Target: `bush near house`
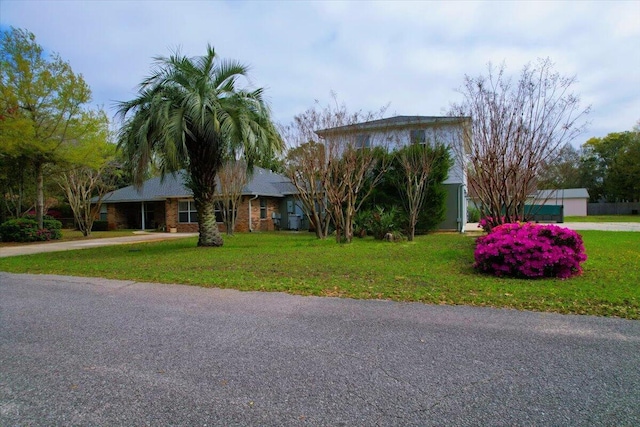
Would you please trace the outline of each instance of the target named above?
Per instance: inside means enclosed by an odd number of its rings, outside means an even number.
[[[373,210],[360,211],[356,215],[354,221],[354,235],[361,237],[368,235],[372,236],[378,240],[383,240],[389,234],[393,235],[395,240],[401,240],[403,236],[401,232],[401,216],[397,207],[393,206],[386,209],[377,205]]]
[[[62,237],[61,229],[62,225],[61,222],[56,220],[52,217],[47,215],[44,219],[43,224],[43,229],[39,229],[35,217],[29,216],[6,221],[0,225],[0,240],[6,242],[29,242],[40,241],[57,240]]]
[[[511,223],[494,227],[488,235],[478,238],[475,251],[475,268],[480,271],[498,276],[509,276],[523,278],[535,278],[548,277],[567,278],[582,273],[580,264],[587,259],[582,239],[576,232],[565,228],[552,225],[541,225],[530,223]]]
[[[92,227],[92,231],[109,231],[109,226],[107,221],[99,220],[95,220],[93,223]]]
[[[467,213],[467,221],[471,223],[479,222],[480,220],[480,210],[474,207],[469,207]]]

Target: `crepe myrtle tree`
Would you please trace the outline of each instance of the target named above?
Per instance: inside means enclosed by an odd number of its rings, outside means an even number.
[[[583,132],[586,124],[584,119],[590,107],[582,108],[579,97],[572,92],[577,78],[564,76],[555,71],[553,63],[548,59],[539,59],[536,63],[524,66],[516,82],[507,76],[505,66],[495,67],[489,64],[487,74],[476,77],[465,76],[464,84],[460,91],[463,96],[463,101],[452,106],[451,116],[472,116],[472,125],[463,128],[465,145],[458,148],[458,157],[468,159],[468,181],[471,193],[479,199],[481,212],[484,217],[491,217],[494,225],[524,219],[525,203],[531,194],[537,190],[537,181],[544,166],[556,158],[561,147],[570,142]]]
[[[245,158],[249,169],[263,158],[268,158],[282,149],[282,141],[271,119],[270,111],[263,98],[263,89],[251,89],[238,83],[247,76],[248,67],[235,61],[221,59],[209,44],[205,56],[190,58],[176,52],[168,57],[156,57],[152,74],[139,85],[137,99],[118,103],[118,112],[124,123],[119,134],[119,147],[124,153],[136,184],[140,185],[151,162],[158,165],[161,176],[184,168],[187,173],[187,185],[192,190],[198,216],[199,234],[198,246],[222,246],[223,241],[215,219],[216,175],[225,162],[232,159]]]
[[[243,160],[233,160],[225,163],[218,173],[219,186],[217,194],[218,196],[217,202],[226,230],[226,235],[233,235],[235,229],[238,209],[242,199],[242,190],[248,181],[249,175],[246,164]]]
[[[376,111],[365,112],[361,111],[350,112],[344,103],[338,102],[336,94],[332,93],[333,102],[321,107],[318,102],[312,107],[294,117],[294,121],[281,130],[290,149],[286,161],[285,172],[295,187],[304,210],[314,228],[317,238],[324,239],[328,236],[330,224],[334,226],[336,231],[336,242],[351,242],[353,235],[353,220],[358,211],[384,173],[384,167],[376,167],[381,157],[376,155],[378,151],[386,149],[386,141],[377,140],[364,147],[358,137],[358,132],[339,132],[340,129],[355,127],[362,123],[381,118],[387,107],[383,107]]]
[[[437,191],[447,177],[452,161],[448,147],[441,143],[436,143],[432,146],[425,144],[412,144],[396,151],[394,155],[393,170],[389,172],[392,182],[395,186],[403,208],[407,215],[408,225],[408,240],[413,242],[416,232],[416,227],[426,204],[440,201],[440,205],[444,206],[445,201],[443,197],[437,197]]]

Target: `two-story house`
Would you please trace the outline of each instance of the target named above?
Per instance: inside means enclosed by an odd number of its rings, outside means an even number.
[[[446,207],[446,217],[439,228],[443,230],[453,230],[464,232],[467,219],[467,180],[465,154],[466,140],[470,137],[471,117],[407,116],[397,116],[393,117],[315,131],[322,140],[339,139],[347,139],[353,144],[360,147],[384,146],[390,149],[396,148],[410,144],[429,144],[442,143],[449,147],[454,162],[444,183],[447,192]]]

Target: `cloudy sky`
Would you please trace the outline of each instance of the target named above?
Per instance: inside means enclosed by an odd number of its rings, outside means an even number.
[[[505,63],[508,71],[517,75],[525,63],[549,57],[561,74],[578,76],[575,92],[580,95],[584,106],[592,105],[589,130],[574,143],[580,144],[590,137],[631,129],[640,117],[640,1],[570,2],[530,1],[508,2],[453,1],[445,2],[415,1],[408,2],[268,1],[64,1],[2,0],[0,4],[0,26],[4,31],[11,26],[30,30],[45,50],[58,52],[77,72],[82,73],[93,92],[94,103],[113,113],[113,102],[132,99],[138,83],[149,74],[153,56],[168,55],[178,47],[188,56],[203,55],[209,42],[223,58],[234,59],[251,66],[251,84],[265,88],[276,122],[285,123],[318,101],[323,105],[331,101],[331,91],[352,110],[376,110],[389,103],[388,115],[442,115],[461,95],[455,90],[461,86],[465,75],[476,76],[486,72],[487,63]]]

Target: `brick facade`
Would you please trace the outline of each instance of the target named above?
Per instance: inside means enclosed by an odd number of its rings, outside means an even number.
[[[253,231],[271,231],[275,230],[272,214],[279,213],[280,199],[271,197],[264,198],[266,202],[266,218],[260,218],[261,211],[260,198],[254,199],[248,196],[243,196],[242,200],[238,208],[238,213],[236,221],[236,232],[246,232],[250,231],[249,220],[249,206],[251,203],[251,227]],[[169,231],[174,228],[179,232],[198,232],[198,223],[180,223],[178,213],[179,199],[167,199],[165,203],[165,218],[166,230]],[[219,228],[221,232],[227,231],[223,223],[219,223]]]

